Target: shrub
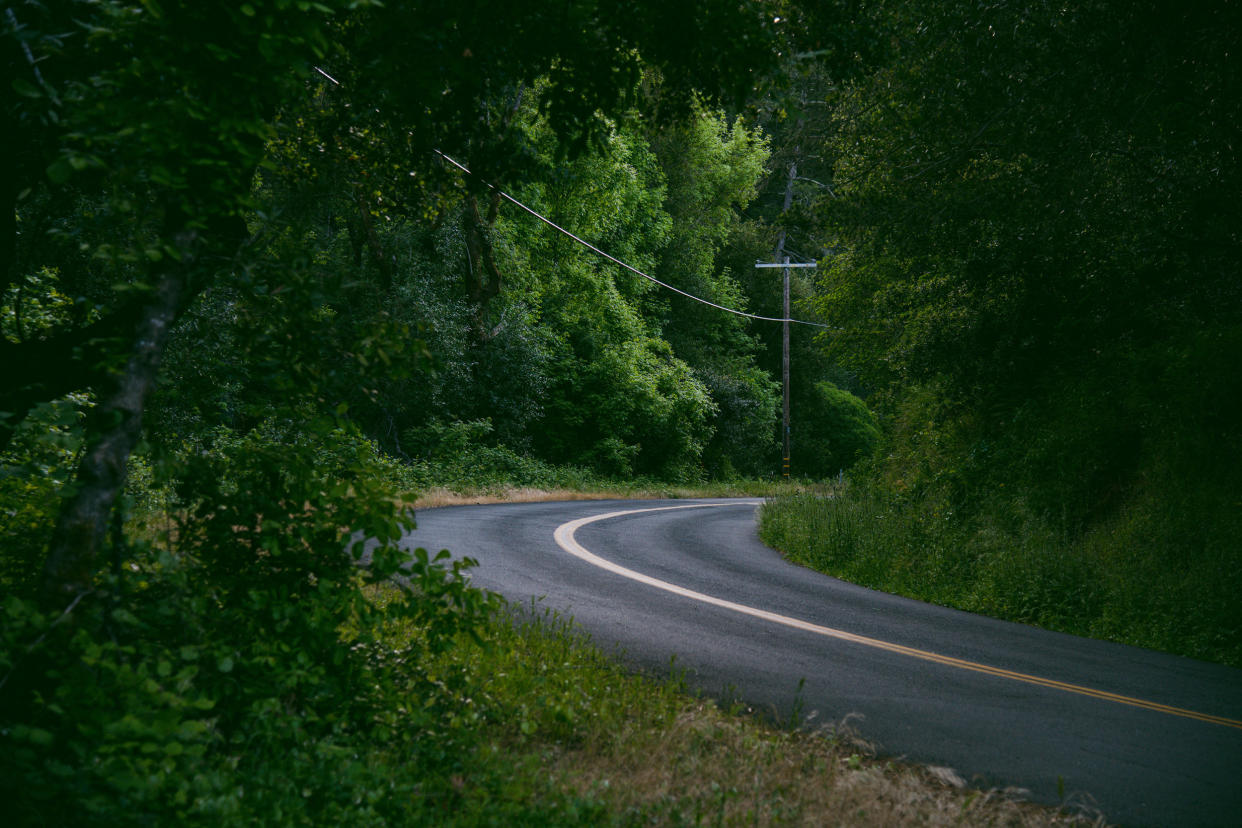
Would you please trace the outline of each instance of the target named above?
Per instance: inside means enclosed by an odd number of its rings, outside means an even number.
[[[175,490],[182,508],[174,529],[162,537],[113,549],[118,565],[68,609],[44,610],[14,596],[5,603],[0,658],[0,795],[19,824],[170,824],[214,822],[387,824],[418,811],[430,785],[460,758],[459,732],[444,725],[452,688],[428,669],[431,657],[483,622],[494,601],[466,584],[463,571],[470,563],[418,550],[411,562],[396,543],[413,520],[383,483],[373,446],[346,427],[276,419],[245,435],[217,429],[207,446],[188,457]],[[397,643],[384,632],[398,622],[413,632]],[[382,583],[386,599],[374,600],[374,588]]]
[[[825,380],[816,384],[815,393],[804,399],[804,408],[799,412],[793,438],[795,442],[792,460],[795,470],[801,473],[820,478],[836,475],[872,453],[881,438],[877,421],[861,399]]]

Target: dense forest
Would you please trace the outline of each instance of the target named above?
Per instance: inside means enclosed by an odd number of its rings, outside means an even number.
[[[1242,371],[1242,285],[1238,272],[1239,13],[1235,4],[927,0],[711,2],[203,2],[11,0],[2,13],[7,148],[0,170],[0,597],[0,794],[31,823],[246,819],[288,822],[414,818],[356,792],[387,786],[415,792],[452,760],[456,705],[471,678],[431,666],[496,608],[464,578],[469,561],[421,556],[398,582],[409,490],[478,479],[534,486],[551,479],[701,482],[778,477],[781,459],[781,323],[781,271],[753,267],[786,256],[819,266],[793,274],[791,339],[793,477],[835,481],[834,498],[792,494],[767,508],[764,535],[810,564],[872,584],[1002,616],[1242,664]],[[360,747],[384,745],[413,757],[401,774]],[[332,766],[340,801],[301,793]]]
[[[991,614],[1238,664],[1242,662],[1242,420],[1235,414],[1242,399],[1242,288],[1237,217],[1239,112],[1238,8],[1232,3],[1172,4],[909,3],[892,7],[893,52],[881,68],[828,94],[820,123],[828,189],[810,208],[832,251],[813,305],[837,329],[823,341],[828,359],[855,374],[885,425],[886,445],[834,504],[787,502],[788,533],[776,513],[766,534],[812,563],[856,580]]]

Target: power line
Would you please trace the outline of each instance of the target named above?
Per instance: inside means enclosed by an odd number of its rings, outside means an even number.
[[[333,77],[324,70],[318,66],[315,66],[314,69],[320,74],[335,85],[340,86],[340,82]]]
[[[485,182],[488,187],[503,198],[569,238],[586,247],[600,256],[645,279],[691,300],[735,315],[760,321],[783,322],[799,324],[828,329],[829,325],[785,317],[767,317],[727,307],[689,293],[664,282],[646,273],[611,255],[559,225],[540,213],[489,183]],[[442,158],[468,175],[474,175],[467,167],[437,149],[433,151]],[[318,66],[313,66],[315,70],[334,85],[341,86],[340,82]]]
[[[767,317],[727,307],[694,295],[662,281],[613,256],[557,224],[550,219],[496,187],[488,182],[487,186],[503,198],[559,232],[591,250],[598,255],[641,277],[689,299],[726,312],[755,320],[777,322],[787,322],[828,329],[829,325],[784,317]],[[437,149],[436,154],[465,173],[474,175],[468,168]]]
[[[816,258],[802,254],[790,247],[789,247],[787,243],[784,249],[787,254],[796,259],[798,259],[804,262],[812,262],[816,261]]]

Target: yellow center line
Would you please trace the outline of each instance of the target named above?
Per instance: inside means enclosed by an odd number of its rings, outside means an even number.
[[[553,535],[559,546],[570,554],[588,563],[626,578],[687,598],[796,629],[938,664],[1099,699],[1111,702],[1242,730],[1242,721],[1173,706],[992,666],[860,635],[737,603],[688,589],[629,569],[595,555],[576,541],[575,532],[586,524],[638,513],[735,505],[760,505],[759,501],[728,504],[696,504],[623,510],[581,518],[558,526]]]

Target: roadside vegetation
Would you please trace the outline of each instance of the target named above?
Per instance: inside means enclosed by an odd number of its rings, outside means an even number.
[[[509,606],[468,586],[469,562],[419,552],[402,579],[389,579],[407,558],[393,545],[412,518],[400,488],[421,472],[388,457],[361,436],[328,422],[301,424],[296,437],[270,428],[226,439],[176,464],[183,476],[159,486],[148,458],[136,461],[126,496],[128,523],[112,530],[125,541],[73,613],[42,611],[29,596],[34,574],[9,567],[0,650],[0,690],[6,698],[0,790],[10,822],[17,825],[254,824],[463,825],[888,825],[1055,825],[1092,822],[1089,803],[1067,792],[1066,811],[1023,803],[1020,792],[977,790],[949,770],[910,766],[880,758],[839,723],[773,721],[766,711],[688,692],[672,665],[665,677],[635,674],[622,653],[602,653],[572,623],[537,606]],[[710,495],[771,492],[779,484],[763,481],[656,491],[593,477],[582,496]],[[443,489],[461,499],[525,496],[515,487],[445,476]],[[355,526],[377,541],[370,568],[358,569],[348,554],[352,532]],[[67,452],[42,458],[48,475],[66,474]],[[55,500],[40,513],[29,502],[24,518],[51,522]]]
[[[1242,282],[1238,277],[1237,208],[1228,195],[1240,186],[1236,134],[1242,76],[1228,55],[1239,20],[1223,3],[1197,5],[1078,3],[1071,8],[1029,3],[998,4],[977,15],[964,4],[914,0],[895,4],[917,27],[902,26],[884,69],[827,91],[817,126],[828,162],[800,173],[832,185],[807,200],[835,253],[823,260],[817,308],[834,328],[821,339],[831,359],[855,373],[884,429],[884,444],[832,501],[795,496],[765,510],[764,537],[800,561],[861,583],[997,616],[1242,666],[1242,371]]]
[[[1024,803],[1021,792],[973,789],[950,769],[918,767],[885,760],[851,734],[848,723],[774,722],[762,711],[689,693],[676,675],[649,678],[626,667],[623,653],[603,653],[570,622],[534,605],[511,607],[463,587],[458,566],[419,557],[411,592],[389,582],[362,587],[344,625],[330,631],[322,617],[343,617],[337,602],[348,592],[320,583],[296,596],[253,588],[258,571],[239,573],[235,594],[205,602],[184,543],[179,561],[137,542],[123,568],[98,586],[106,618],[43,619],[19,602],[6,605],[5,649],[25,656],[2,666],[10,692],[39,669],[55,673],[61,684],[7,729],[0,785],[11,825],[239,824],[476,825],[1038,825],[1101,824],[1086,800],[1069,793],[1064,810]],[[96,622],[118,640],[93,638],[88,631]]]
[[[1098,823],[1086,801],[1072,796],[1064,811],[1021,802],[1021,792],[974,790],[949,769],[912,766],[877,758],[872,748],[852,735],[847,723],[778,722],[742,704],[690,695],[676,676],[660,679],[635,674],[624,666],[624,654],[603,654],[567,620],[531,606],[508,609],[490,622],[482,645],[455,649],[442,668],[486,678],[485,686],[473,688],[468,707],[488,727],[480,733],[476,762],[448,778],[455,791],[447,821],[469,814],[460,824],[534,822],[542,824],[685,825],[1058,825]],[[481,803],[489,810],[471,813]]]
[[[1242,667],[1237,575],[1239,564],[1230,538],[1214,553],[1183,556],[1172,562],[1160,533],[1185,523],[1186,515],[1163,503],[1140,503],[1128,508],[1121,524],[1082,538],[1072,537],[1027,515],[1012,515],[1004,505],[967,519],[945,517],[948,507],[877,489],[871,481],[840,487],[834,495],[785,494],[767,502],[760,512],[760,534],[765,543],[783,552],[789,560],[863,586],[1007,620]],[[1190,526],[1187,533],[1202,532],[1201,526]]]

